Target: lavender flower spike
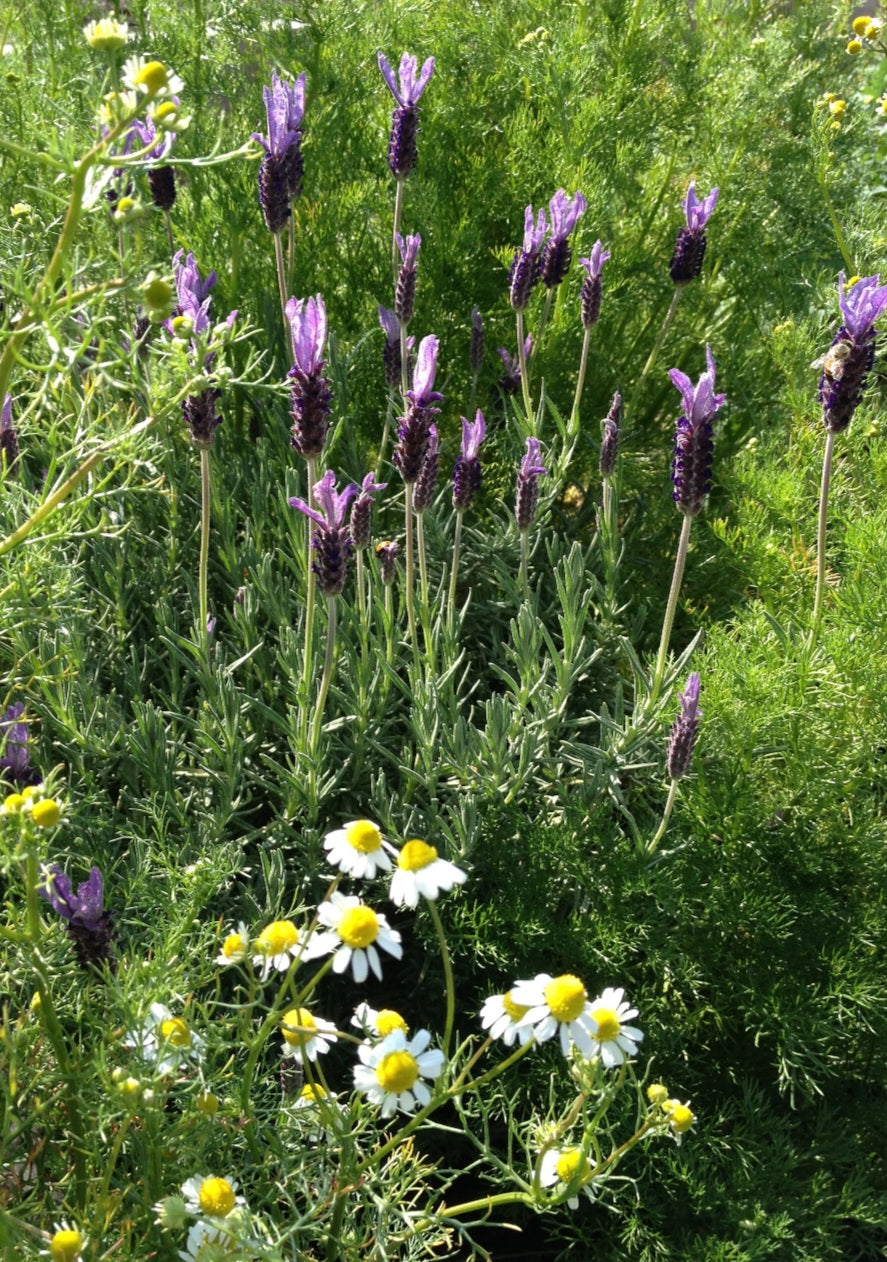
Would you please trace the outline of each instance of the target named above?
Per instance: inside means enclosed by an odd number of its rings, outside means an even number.
[[[523,532],[527,531],[534,520],[538,499],[538,478],[548,472],[541,464],[541,450],[539,441],[533,437],[526,440],[526,453],[522,460],[518,471],[515,516],[518,528]]]
[[[404,238],[399,233],[394,237],[401,254],[402,263],[397,279],[395,295],[395,313],[400,325],[406,326],[412,317],[414,307],[418,254],[422,237],[418,234]]]
[[[138,136],[142,147],[152,146],[144,156],[161,165],[151,165],[147,171],[147,180],[154,204],[163,211],[171,211],[176,199],[176,186],[174,169],[163,162],[171,150],[176,134],[172,131],[158,131],[152,118],[148,116],[144,121],[137,119],[133,120],[132,129]],[[178,99],[174,97],[173,102],[178,107]]]
[[[38,892],[66,922],[67,931],[73,942],[78,961],[83,968],[98,967],[107,962],[113,971],[115,963],[111,945],[116,935],[112,922],[112,913],[104,909],[104,896],[102,874],[96,866],[91,869],[88,879],[80,884],[75,895],[68,877],[59,865],[53,864],[46,871],[45,880]]]
[[[349,529],[345,524],[345,516],[350,504],[360,489],[356,484],[349,484],[340,492],[335,491],[336,477],[329,469],[320,481],[313,486],[314,496],[322,511],[314,510],[302,499],[295,497],[289,498],[289,504],[315,522],[319,528],[311,537],[311,547],[316,555],[311,567],[317,576],[319,590],[327,597],[337,596],[343,589],[347,574],[347,564],[353,552],[353,544]]]
[[[199,334],[210,328],[209,309],[211,301],[211,292],[217,281],[216,271],[211,271],[202,280],[193,252],[189,252],[182,263],[184,251],[180,249],[173,258],[173,264],[179,311],[178,314],[191,320],[193,334]],[[171,322],[167,326],[173,332]]]
[[[523,247],[515,252],[509,274],[509,302],[514,310],[521,311],[525,309],[539,276],[540,254],[544,240],[548,232],[548,225],[544,209],[539,209],[538,216],[534,221],[533,207],[529,204],[525,211],[525,225],[523,241]]]
[[[602,478],[612,477],[616,470],[618,451],[618,443],[622,412],[622,401],[621,394],[617,391],[614,395],[610,409],[604,421],[604,427],[599,456],[599,467]]]
[[[29,740],[28,723],[22,719],[25,709],[24,702],[15,702],[8,707],[0,720],[0,781],[10,778],[17,787],[40,782],[40,775],[31,768],[29,752]]]
[[[183,317],[190,323],[191,336],[198,336],[210,329],[211,292],[216,283],[217,276],[214,270],[202,279],[193,254],[189,252],[182,263],[183,251],[179,250],[174,257],[173,262],[178,303],[178,313],[164,326],[174,334],[178,331],[177,323]],[[214,386],[208,386],[198,394],[186,397],[182,403],[183,416],[189,427],[192,441],[200,449],[209,449],[214,444],[217,427],[222,423],[216,407],[221,393]],[[204,368],[209,371],[212,361],[212,354],[206,354]],[[226,319],[231,326],[237,313],[233,310]]]
[[[711,189],[709,195],[700,201],[695,190],[695,181],[691,181],[682,205],[687,223],[679,231],[670,265],[670,275],[676,286],[688,283],[700,275],[706,247],[706,225],[716,205],[719,193],[718,188]]]
[[[392,388],[398,388],[401,383],[401,361],[400,328],[396,313],[379,305],[378,311],[379,323],[386,335],[386,344],[383,350],[383,360],[386,384]],[[410,353],[415,341],[414,337],[407,337],[408,370],[411,357]]]
[[[502,360],[504,371],[502,376],[497,383],[500,390],[506,395],[516,394],[521,390],[522,380],[520,357],[516,353],[513,357],[506,348],[500,347],[497,352]],[[524,342],[525,359],[529,359],[532,349],[532,337],[528,333]]]
[[[291,382],[291,398],[293,422],[291,444],[296,451],[306,459],[312,458],[322,453],[328,429],[332,395],[329,383],[322,372],[324,366],[323,349],[327,334],[327,317],[322,297],[318,293],[315,297],[299,300],[290,298],[284,311],[290,323],[294,363],[288,375]]]
[[[430,335],[422,339],[419,345],[413,377],[412,387],[407,393],[407,398],[418,407],[428,408],[435,402],[442,400],[443,396],[433,390],[439,345],[437,337]]]
[[[602,296],[602,281],[601,276],[603,265],[611,256],[610,252],[604,250],[601,241],[597,240],[592,248],[590,257],[580,259],[580,264],[586,268],[587,275],[583,281],[580,297],[582,322],[584,329],[592,328],[599,318]]]
[[[368,547],[370,541],[371,511],[374,495],[387,488],[387,484],[375,484],[374,479],[375,474],[371,472],[365,476],[358,496],[352,505],[350,519],[350,532],[353,546],[356,550]]]
[[[0,413],[0,477],[5,472],[12,474],[19,459],[19,448],[17,434],[12,422],[12,397],[7,392]]]
[[[479,458],[479,449],[484,440],[486,432],[486,424],[482,411],[478,409],[474,423],[462,417],[462,441],[461,452],[455,463],[453,473],[453,506],[458,511],[463,512],[468,509],[481,488],[482,474]]]
[[[698,514],[710,489],[713,458],[713,418],[726,400],[726,394],[715,394],[715,364],[710,347],[706,346],[707,372],[702,375],[695,387],[687,376],[678,369],[670,369],[669,376],[681,395],[684,412],[677,421],[672,465],[673,497],[681,512],[690,517]]]
[[[673,726],[669,741],[667,756],[667,771],[671,780],[676,781],[682,778],[689,769],[699,724],[702,713],[698,708],[700,685],[700,676],[698,672],[691,672],[684,692],[680,694],[681,712]]]
[[[562,282],[570,266],[572,249],[568,239],[587,206],[586,200],[580,191],[571,200],[561,188],[550,201],[551,233],[543,248],[540,261],[540,277],[548,289],[554,288]]]
[[[267,229],[275,234],[281,231],[291,214],[290,202],[300,195],[303,166],[301,147],[301,127],[304,115],[306,75],[304,71],[291,86],[279,78],[275,71],[272,75],[272,86],[263,88],[268,130],[267,138],[257,133],[252,133],[252,138],[258,140],[265,150],[259,171],[259,199]]]
[[[393,461],[407,484],[415,483],[420,476],[428,451],[431,423],[439,410],[433,405],[444,397],[433,389],[439,340],[433,336],[426,336],[419,344],[411,389],[406,392],[407,410],[399,425],[397,442],[393,454]]]
[[[414,487],[413,502],[414,511],[418,514],[422,513],[432,502],[437,481],[439,465],[439,437],[436,425],[432,423],[428,427],[428,435],[424,458]]]
[[[378,57],[379,68],[396,102],[396,107],[393,113],[388,152],[388,166],[397,180],[405,180],[415,167],[417,159],[418,102],[434,72],[435,62],[433,57],[428,57],[417,76],[417,59],[406,52],[402,55],[397,81],[388,60],[379,52]]]
[[[819,385],[819,397],[823,412],[823,421],[828,432],[839,433],[847,428],[860,401],[874,360],[876,341],[875,322],[887,307],[887,285],[880,286],[880,275],[860,279],[845,292],[844,274],[839,275],[839,303],[844,322],[836,335],[824,360]]]

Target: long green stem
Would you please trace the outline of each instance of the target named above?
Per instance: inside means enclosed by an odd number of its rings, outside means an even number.
[[[211,517],[211,479],[210,450],[206,447],[200,447],[201,488],[201,526],[199,568],[199,613],[198,642],[206,649],[208,645],[209,635],[208,582],[208,567]]]
[[[531,346],[530,363],[531,369],[535,362],[536,354],[541,343],[544,331],[547,326],[548,320],[550,316],[551,307],[554,290],[547,287],[542,311],[537,329],[536,337]]]
[[[522,530],[520,533],[520,586],[522,595],[525,599],[529,599],[528,564],[528,530]]]
[[[396,191],[393,222],[392,245],[392,264],[393,284],[396,290],[399,268],[399,248],[397,242],[397,237],[400,233],[400,228],[403,206],[404,186],[406,182],[402,179],[398,179],[396,183]]]
[[[527,426],[531,434],[535,431],[534,417],[529,386],[529,376],[527,358],[525,348],[525,340],[522,310],[517,310],[516,315],[517,349],[520,368],[522,391]]]
[[[671,780],[662,820],[656,833],[644,848],[644,852],[649,855],[655,852],[666,831],[676,798],[678,787],[678,780]]]
[[[414,605],[414,555],[413,532],[413,483],[405,483],[405,577],[404,586],[409,632],[416,668],[419,669],[419,652]]]
[[[313,570],[311,540],[313,527],[309,518],[306,522],[307,530],[307,560],[304,651],[302,689],[302,739],[304,745],[308,734],[308,700],[313,664],[313,639],[316,597],[316,576]],[[314,486],[316,473],[314,457],[307,457],[306,461],[308,485],[308,493],[307,498],[309,507],[314,507]]]
[[[289,331],[286,310],[288,302],[286,268],[284,257],[281,232],[273,233],[276,269],[280,302],[283,321],[285,338],[289,343]]]
[[[440,948],[445,977],[446,993],[446,1020],[442,1046],[445,1056],[449,1057],[449,1047],[452,1035],[455,1011],[455,986],[451,959],[443,927],[436,904],[433,900],[428,902],[428,908],[434,924]]]
[[[692,514],[684,514],[681,534],[678,547],[670,592],[664,618],[659,650],[649,698],[649,706],[653,705],[658,697],[664,677],[669,645],[685,566],[693,518]]]
[[[311,736],[311,751],[316,752],[322,726],[323,714],[332,678],[334,666],[336,626],[336,596],[327,597],[328,615],[327,640],[323,671],[316,704]]]
[[[816,640],[822,615],[826,574],[826,556],[827,510],[831,472],[836,433],[830,431],[827,435],[823,464],[818,515],[817,544],[817,578],[811,632],[811,644]]]
[[[462,531],[463,511],[457,510],[451,569],[451,574],[448,595],[448,610],[452,615],[455,611],[455,606]]]
[[[674,315],[684,286],[676,286],[670,304],[646,362],[628,403],[623,412],[623,426],[627,421],[629,417],[633,420],[635,407],[646,380],[654,365],[663,344]]]
[[[394,410],[395,394],[394,389],[389,389],[383,433],[379,449],[374,477],[374,480],[379,477],[385,461],[386,451],[389,433]]]
[[[580,406],[583,393],[586,374],[591,332],[591,328],[585,328],[579,370],[573,404],[571,411],[568,429],[569,435],[574,436],[577,432]]]

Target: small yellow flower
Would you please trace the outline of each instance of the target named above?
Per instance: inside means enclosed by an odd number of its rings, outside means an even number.
[[[141,288],[141,294],[148,318],[154,323],[159,323],[169,318],[176,301],[176,293],[174,285],[164,277],[153,271],[148,274]]]
[[[649,1086],[646,1093],[648,1099],[652,1105],[664,1105],[668,1098],[668,1091],[664,1084],[660,1083],[654,1083]]]
[[[183,88],[182,81],[168,67],[158,60],[146,61],[139,56],[128,60],[123,68],[123,81],[126,87],[144,93],[153,98],[176,96]]]
[[[847,109],[847,104],[845,100],[835,98],[829,102],[829,110],[832,116],[837,120],[842,119]]]
[[[856,35],[864,36],[871,20],[868,16],[863,15],[854,19],[852,23],[852,29]]]
[[[26,799],[23,795],[16,793],[12,793],[7,796],[0,807],[0,814],[17,814],[21,812],[26,803]]]
[[[198,1095],[195,1102],[198,1110],[202,1115],[209,1117],[213,1117],[217,1114],[219,1105],[218,1097],[213,1092],[203,1092]]]
[[[31,809],[31,818],[38,827],[47,829],[57,826],[61,819],[61,811],[57,802],[51,798],[47,798],[35,803]]]
[[[86,1238],[78,1230],[70,1228],[63,1224],[57,1228],[50,1241],[49,1254],[53,1262],[74,1262],[80,1255],[86,1243]]]
[[[143,208],[141,203],[132,197],[124,196],[119,199],[112,216],[115,222],[119,223],[132,221],[141,215]]]
[[[13,218],[19,218],[28,216],[32,213],[32,208],[30,204],[25,202],[16,202],[10,209],[10,213]]]
[[[97,51],[116,51],[127,42],[129,35],[127,23],[122,23],[113,18],[105,18],[97,21],[91,21],[84,26],[83,33],[88,44]]]
[[[879,38],[882,32],[883,24],[881,20],[876,18],[869,20],[863,35],[866,39],[873,42]]]
[[[849,41],[846,47],[846,52],[851,55],[857,55],[862,52],[863,48],[862,42],[856,39]]]
[[[887,94],[878,101],[878,108],[880,112],[887,116]]]

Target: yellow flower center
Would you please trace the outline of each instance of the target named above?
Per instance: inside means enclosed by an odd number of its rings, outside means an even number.
[[[380,848],[382,843],[381,833],[377,825],[367,820],[359,820],[345,824],[346,839],[351,846],[360,853],[369,854],[374,852]]]
[[[3,806],[6,813],[19,813],[25,803],[26,799],[22,794],[14,793],[9,795],[4,799]]]
[[[383,1009],[378,1012],[376,1023],[377,1029],[380,1036],[384,1037],[396,1030],[400,1030],[407,1034],[409,1028],[403,1017],[399,1013],[394,1010]]]
[[[62,1229],[55,1232],[50,1242],[50,1256],[53,1262],[74,1262],[85,1243],[85,1239],[79,1231],[72,1229]]]
[[[423,841],[414,839],[407,842],[401,850],[398,860],[398,867],[407,871],[416,872],[428,866],[436,860],[438,856],[437,850]]]
[[[364,948],[376,940],[379,929],[379,920],[377,914],[369,907],[362,905],[347,910],[342,917],[337,928],[338,934],[347,945],[354,949]]]
[[[573,975],[561,975],[550,982],[544,989],[543,994],[553,1016],[560,1022],[568,1023],[576,1020],[581,1013],[587,1000],[586,990],[582,982]]]
[[[43,828],[50,828],[56,826],[61,820],[61,811],[55,799],[47,798],[34,804],[31,814],[34,823]]]
[[[120,23],[112,18],[108,18],[89,23],[84,29],[84,35],[89,45],[97,51],[113,51],[123,46],[128,38],[128,26],[124,23]]]
[[[231,1185],[226,1179],[218,1177],[211,1177],[204,1180],[201,1186],[198,1199],[200,1207],[203,1212],[216,1217],[226,1217],[235,1206],[235,1193]]]
[[[585,1158],[581,1148],[574,1148],[562,1152],[557,1159],[555,1168],[559,1180],[564,1183],[570,1183],[581,1171],[585,1165]]]
[[[311,1013],[303,1008],[289,1010],[284,1016],[282,1024],[282,1031],[285,1041],[292,1046],[297,1046],[313,1036],[311,1032],[317,1030],[317,1024]],[[296,1032],[296,1029],[286,1027],[301,1027],[303,1032]]]
[[[161,1022],[159,1030],[162,1039],[175,1047],[186,1048],[191,1047],[191,1033],[185,1021],[181,1018],[171,1018]]]
[[[196,1106],[199,1112],[204,1116],[209,1117],[213,1117],[217,1114],[219,1105],[218,1097],[213,1092],[202,1092],[196,1098]]]
[[[265,928],[256,940],[256,948],[259,953],[272,957],[284,953],[297,945],[299,938],[298,930],[292,921],[283,920],[272,923]]]
[[[668,1097],[668,1091],[665,1085],[661,1083],[653,1083],[647,1089],[647,1095],[648,1099],[652,1105],[663,1105]]]
[[[411,1089],[419,1075],[418,1065],[414,1057],[406,1050],[399,1050],[388,1054],[381,1061],[376,1070],[377,1080],[386,1092],[400,1094]]]
[[[600,1043],[612,1042],[620,1032],[621,1026],[616,1010],[603,1006],[599,1006],[592,1009],[591,1014],[598,1026],[597,1030],[594,1036]]]
[[[676,1133],[684,1133],[690,1129],[694,1120],[694,1116],[690,1108],[682,1104],[677,1104],[672,1109],[670,1113],[670,1122],[672,1127]]]
[[[520,1021],[529,1009],[528,1006],[518,1004],[513,1000],[511,991],[508,991],[503,997],[503,1007],[506,1013],[515,1024]]]
[[[871,20],[868,16],[858,16],[852,23],[852,28],[855,33],[859,35],[865,35]]]
[[[222,954],[229,959],[235,956],[245,953],[247,946],[246,940],[242,934],[236,932],[227,936],[224,941],[222,947]]]
[[[169,84],[168,72],[163,63],[155,60],[147,63],[135,76],[133,81],[136,86],[144,87],[148,93],[153,94],[166,90]]]
[[[300,1098],[310,1103],[314,1103],[322,1099],[326,1099],[327,1093],[320,1084],[306,1083],[303,1087],[300,1093]]]

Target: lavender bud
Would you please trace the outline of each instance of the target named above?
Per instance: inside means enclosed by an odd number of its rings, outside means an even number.
[[[673,282],[677,285],[687,284],[698,277],[701,273],[706,247],[706,234],[704,228],[694,232],[683,226],[679,231],[670,264],[670,275]]]
[[[482,474],[478,454],[486,434],[486,423],[483,413],[478,409],[474,423],[463,417],[462,422],[463,433],[461,451],[455,463],[453,474],[453,504],[457,511],[463,512],[468,509],[481,488]]]
[[[20,457],[17,433],[12,422],[12,402],[11,395],[6,394],[0,417],[0,475],[6,474],[12,476],[15,472]]]
[[[290,202],[297,200],[301,196],[304,165],[304,161],[301,149],[301,132],[299,132],[297,141],[290,145],[284,155],[284,166],[287,189]]]
[[[561,284],[569,269],[572,258],[572,248],[569,240],[557,240],[551,237],[544,245],[540,261],[539,275],[542,282],[549,290]]]
[[[845,292],[843,273],[839,278],[839,303],[843,318],[843,323],[823,361],[823,370],[819,384],[819,396],[823,411],[823,420],[827,430],[836,433],[846,429],[861,399],[874,358],[876,341],[874,324],[887,306],[887,285],[881,287],[879,275],[860,279]]]
[[[266,226],[269,232],[276,235],[284,228],[291,215],[287,156],[267,153],[262,158],[259,171],[259,200]]]
[[[401,325],[407,325],[412,317],[414,309],[417,269],[403,265],[399,272],[396,288],[394,310]]]
[[[528,438],[526,453],[519,468],[517,479],[515,518],[519,530],[526,531],[531,526],[535,516],[538,499],[538,478],[548,472],[540,463],[541,453],[540,444],[536,438]]]
[[[86,969],[100,969],[106,963],[113,972],[116,967],[112,946],[117,934],[113,926],[113,912],[104,909],[102,876],[97,866],[91,869],[88,879],[79,885],[76,894],[72,891],[70,881],[59,865],[53,864],[48,869],[45,880],[38,892],[66,922],[66,929],[72,940],[79,964]]]
[[[539,277],[539,253],[517,250],[514,255],[509,273],[508,283],[509,287],[509,303],[515,311],[526,309],[533,289]]]
[[[360,493],[351,506],[350,527],[350,532],[353,545],[355,549],[363,549],[369,545],[371,532],[371,512],[374,496],[377,492],[385,489],[388,484],[376,484],[372,472],[365,476]]]
[[[398,427],[398,438],[392,456],[393,462],[398,469],[405,483],[415,483],[419,476],[423,467],[428,447],[431,418],[428,409],[410,407]]]
[[[393,175],[399,180],[406,179],[414,168],[417,160],[418,102],[434,72],[434,57],[427,58],[420,71],[416,58],[406,53],[402,56],[397,76],[381,52],[378,57],[379,68],[395,101],[388,151],[388,163]]]
[[[609,411],[603,423],[604,427],[600,450],[599,466],[601,475],[605,477],[610,477],[615,473],[618,451],[618,442],[622,411],[622,401],[620,393],[616,391]]]
[[[163,211],[170,211],[176,202],[176,185],[174,169],[168,165],[149,167],[147,174],[148,185],[154,204]]]
[[[396,576],[396,559],[398,551],[398,542],[382,541],[376,545],[375,553],[379,561],[381,578],[384,585],[390,586],[394,583]]]
[[[681,394],[684,413],[679,417],[676,425],[671,472],[674,486],[673,497],[681,512],[688,516],[695,516],[700,512],[711,485],[711,475],[713,460],[713,419],[727,397],[714,392],[716,367],[710,349],[706,347],[707,372],[702,375],[695,387],[687,376],[679,370],[673,368],[669,374],[673,383]]]
[[[218,389],[210,387],[198,394],[186,397],[182,404],[183,415],[190,429],[192,442],[199,448],[210,449],[214,443],[217,429],[222,419],[218,414],[216,409],[220,393]]]
[[[681,712],[673,726],[668,745],[667,760],[667,771],[671,780],[680,780],[689,769],[702,711],[698,709],[700,678],[698,672],[691,672],[684,693],[680,694]]]
[[[318,588],[324,596],[330,597],[337,596],[343,590],[347,575],[347,565],[353,553],[353,545],[349,531],[345,528],[333,527],[319,530],[312,536],[311,547],[314,553],[312,569],[317,577]]]
[[[472,310],[471,317],[472,328],[469,358],[470,370],[472,377],[478,377],[481,371],[483,362],[485,342],[483,320],[478,308],[474,306]]]
[[[332,392],[329,383],[318,370],[307,373],[295,366],[287,374],[292,382],[291,399],[293,421],[291,439],[291,446],[306,459],[322,453],[329,426],[328,418],[331,411]]]
[[[437,480],[439,464],[438,435],[437,427],[433,423],[428,426],[428,440],[422,466],[415,484],[413,498],[413,508],[418,513],[423,512],[430,504],[433,498]]]
[[[417,162],[418,108],[414,106],[398,107],[393,111],[387,158],[390,171],[397,179],[404,180],[411,174]]]

